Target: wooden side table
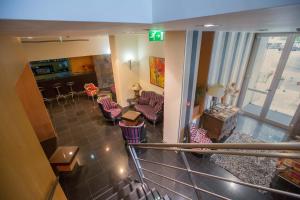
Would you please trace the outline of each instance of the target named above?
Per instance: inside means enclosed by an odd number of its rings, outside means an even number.
[[[124,120],[126,125],[131,126],[136,126],[138,123],[138,119],[141,114],[140,112],[134,111],[129,110],[120,117]]]
[[[220,142],[220,140],[231,135],[231,134],[236,127],[237,123],[237,116],[239,108],[233,107],[232,108],[228,108],[220,109],[217,111],[213,112],[205,111],[203,115],[203,128],[207,130],[209,132],[207,133],[209,138],[216,142]]]
[[[79,147],[77,146],[60,146],[62,147],[58,147],[52,156],[51,155],[50,162],[53,166],[54,165],[59,172],[71,172],[74,168],[75,166],[78,162],[77,154],[79,150]]]

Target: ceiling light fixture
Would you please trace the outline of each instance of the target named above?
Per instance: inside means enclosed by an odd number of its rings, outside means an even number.
[[[207,28],[218,26],[219,25],[211,24],[204,24],[203,26]]]

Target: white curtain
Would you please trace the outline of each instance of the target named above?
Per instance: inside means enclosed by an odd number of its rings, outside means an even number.
[[[208,85],[221,84],[226,87],[231,83],[236,83],[238,89],[240,89],[242,84],[246,69],[246,67],[249,57],[253,42],[254,37],[254,33],[244,32],[216,32],[215,35],[210,66],[208,81]],[[206,101],[206,109],[209,105],[209,98]]]

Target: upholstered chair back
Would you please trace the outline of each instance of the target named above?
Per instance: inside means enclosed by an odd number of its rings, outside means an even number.
[[[143,140],[142,135],[144,128],[144,122],[142,122],[136,126],[126,126],[126,124],[124,122],[120,121],[119,123],[120,129],[121,127],[123,137],[127,144],[128,143],[139,143]]]

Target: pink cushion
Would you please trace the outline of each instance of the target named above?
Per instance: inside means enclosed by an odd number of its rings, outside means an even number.
[[[122,110],[120,108],[116,108],[114,109],[110,109],[109,112],[110,112],[112,117],[114,118],[118,117],[121,113]]]

